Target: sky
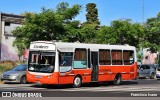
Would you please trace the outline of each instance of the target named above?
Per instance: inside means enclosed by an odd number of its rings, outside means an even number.
[[[109,26],[110,25],[112,21],[122,19],[132,19],[132,22],[135,23],[143,23],[143,16],[142,18],[143,12],[143,0],[0,0],[0,12],[6,13],[19,14],[20,14],[26,11],[30,12],[34,12],[37,13],[41,12],[41,7],[50,8],[56,9],[56,7],[59,3],[64,2],[68,2],[70,6],[77,4],[82,5],[82,9],[79,15],[76,16],[75,20],[81,20],[79,21],[84,22],[86,21],[86,17],[85,16],[87,12],[86,13],[86,8],[85,8],[87,3],[94,3],[97,5],[99,20],[101,23],[101,25],[105,25]],[[160,0],[144,0],[144,21],[149,18],[156,17],[157,15],[160,11]]]

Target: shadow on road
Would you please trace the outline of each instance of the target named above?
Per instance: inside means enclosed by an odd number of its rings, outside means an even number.
[[[62,89],[73,88],[72,84],[66,85],[55,85],[41,84],[35,84],[30,87],[39,88],[43,88],[46,89],[44,88],[51,89]],[[89,83],[81,84],[83,85],[79,88],[88,87],[100,87],[107,86],[105,87],[109,86],[107,87],[112,86],[116,86],[114,85],[109,82],[102,82],[100,83],[96,82],[92,82],[94,83]],[[129,85],[138,84],[138,82],[134,81],[122,81],[121,85]]]
[[[129,85],[138,84],[138,82],[136,81],[124,81],[120,84],[123,85]]]
[[[4,82],[4,84],[19,84],[21,83],[16,83],[8,82]]]

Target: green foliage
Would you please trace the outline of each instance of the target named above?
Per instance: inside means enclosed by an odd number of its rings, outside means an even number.
[[[97,24],[99,25],[100,23],[98,17],[98,11],[96,7],[96,4],[94,3],[88,3],[86,6],[86,10],[87,12],[86,17],[87,23],[92,24],[92,23]]]
[[[157,17],[147,19],[146,26],[146,35],[145,40],[149,43],[146,45],[155,49],[160,50],[160,12],[159,14],[158,12]]]
[[[54,9],[50,9],[42,8],[41,12],[39,13],[35,13],[25,12],[23,15],[25,16],[25,20],[22,26],[21,27],[17,27],[13,32],[13,34],[16,38],[15,42],[14,40],[13,46],[17,46],[19,55],[20,56],[22,55],[25,48],[29,48],[29,45],[31,41],[40,41],[44,40],[46,41],[55,40],[59,40],[67,42],[79,42],[105,44],[118,44],[122,45],[127,44],[134,46],[138,48],[142,48],[151,47],[149,48],[153,51],[151,52],[157,52],[155,51],[160,50],[160,12],[156,17],[148,19],[145,25],[142,25],[138,23],[133,23],[131,19],[120,20],[116,20],[112,21],[110,26],[100,26],[100,23],[98,17],[98,11],[96,7],[96,4],[92,3],[88,3],[86,6],[86,10],[87,12],[86,17],[87,21],[83,23],[79,21],[73,19],[79,14],[82,7],[81,6],[77,4],[71,7],[70,8],[68,3],[64,2],[63,2],[59,4],[55,10]],[[140,55],[138,55],[139,59],[141,59]]]
[[[137,54],[137,58],[139,62],[142,62],[143,58],[144,57],[140,54]]]
[[[69,4],[67,2],[63,2],[59,4],[58,3],[57,10],[56,9],[57,13],[63,17],[63,20],[67,21],[72,20],[77,14],[78,16],[80,9],[81,11],[81,6],[77,4],[75,5],[72,6],[74,7],[69,8]]]
[[[2,63],[1,61],[0,66],[0,74],[1,74],[6,71],[10,70],[15,67],[16,63],[15,62],[7,61]]]
[[[79,28],[80,22],[78,21],[73,21],[68,23],[67,23],[64,28],[65,28],[66,32],[66,34],[63,38],[62,40],[66,42],[77,42],[75,41],[83,42],[84,40],[82,37],[81,31],[80,26]]]
[[[112,22],[111,21],[111,26],[104,26],[100,27],[99,34],[97,35],[98,39],[97,37],[97,42],[111,44],[120,44],[122,45],[127,44],[138,47],[138,45],[142,40],[143,42],[143,36],[144,30],[143,26],[139,25],[141,24],[135,23],[131,23],[131,20],[116,20]]]
[[[10,70],[10,68],[8,68],[5,66],[0,66],[0,73],[2,73],[8,70]]]
[[[115,44],[116,42],[116,38],[115,34],[112,33],[114,32],[112,27],[108,26],[101,26],[99,30],[98,29],[98,34],[96,36],[96,41],[97,43],[106,44]]]
[[[96,30],[97,24],[89,24],[85,23],[81,26],[80,27],[80,22],[78,21],[74,21],[72,22],[71,22],[66,25],[65,26],[66,34],[63,40],[63,41],[72,42],[76,42],[76,41],[80,42],[91,43],[95,43],[96,33],[97,35],[97,28]]]
[[[22,27],[18,27],[13,31],[13,35],[17,38],[16,39],[13,44],[14,47],[15,45],[18,49],[19,56],[21,56],[22,55],[25,48],[29,48],[29,45],[31,41],[37,41],[37,40],[41,41],[46,40],[44,41],[57,40],[63,40],[64,36],[65,38],[66,32],[65,27],[67,23],[70,23],[70,20],[74,18],[80,12],[81,6],[77,5],[73,5],[72,7],[69,7],[69,5],[70,4],[62,2],[64,3],[60,3],[57,7],[57,9],[56,11],[52,9],[48,9],[42,8],[41,13],[31,13],[27,12],[22,15],[25,15],[25,20]]]
[[[83,24],[81,29],[81,33],[83,36],[85,44],[86,43],[96,43],[96,39],[95,41],[96,37],[97,33],[98,35],[97,24]]]

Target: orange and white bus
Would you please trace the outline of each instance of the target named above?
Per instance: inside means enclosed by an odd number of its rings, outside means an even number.
[[[135,47],[126,45],[114,45],[94,44],[72,43],[55,42],[49,41],[33,41],[35,42],[31,42],[29,52],[28,62],[27,79],[28,82],[33,82],[43,84],[73,84],[74,87],[80,87],[82,83],[95,82],[112,81],[115,85],[119,85],[120,84],[122,80],[132,80],[136,79],[137,75],[137,68],[136,49]]]

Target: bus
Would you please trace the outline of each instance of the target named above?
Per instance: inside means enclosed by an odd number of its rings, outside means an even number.
[[[96,44],[74,43],[57,42],[51,41],[33,41],[30,45],[29,51],[28,64],[28,68],[26,74],[28,83],[29,82],[30,82],[42,84],[72,84],[74,88],[75,87],[80,87],[83,83],[96,82],[111,82],[116,85],[120,84],[122,80],[135,80],[137,77],[137,66],[136,49],[134,46],[124,45],[114,45]]]

